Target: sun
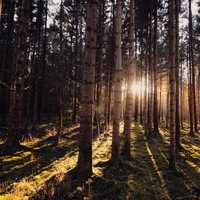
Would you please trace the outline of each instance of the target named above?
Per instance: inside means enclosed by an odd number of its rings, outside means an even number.
[[[132,83],[131,88],[132,92],[134,95],[143,94],[145,91],[145,83],[142,79],[142,81],[139,81]]]
[[[131,85],[131,90],[133,95],[137,95],[142,94],[142,96],[145,92],[145,81],[143,80],[139,81],[134,81]],[[125,82],[124,82],[121,87],[123,93],[124,92],[127,90],[127,86]]]

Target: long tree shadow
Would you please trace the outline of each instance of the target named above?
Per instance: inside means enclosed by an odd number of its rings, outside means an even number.
[[[90,199],[107,199],[112,200],[125,199],[126,194],[128,185],[128,181],[127,180],[128,176],[131,172],[131,168],[121,162],[116,165],[110,165],[110,163],[100,163],[96,166],[104,168],[103,173],[105,174],[101,177],[95,176],[85,182],[82,182],[74,171],[70,171],[63,177],[56,176],[52,178],[46,183],[44,188],[40,191],[35,196],[30,199],[32,200],[43,200],[47,199],[56,200],[66,200],[64,199],[73,200],[82,200],[87,198]]]
[[[136,133],[132,134],[131,151],[132,149],[132,160],[128,161],[120,157],[119,162],[113,164],[110,162],[99,161],[94,167],[100,169],[101,173],[93,176],[86,182],[81,182],[78,177],[74,176],[72,172],[68,173],[62,178],[58,177],[53,177],[46,185],[46,187],[41,190],[39,194],[32,198],[35,200],[39,200],[49,199],[54,200],[58,199],[61,200],[68,199],[81,200],[85,198],[97,200],[106,199],[112,200],[137,199],[155,200],[156,199],[163,200],[168,198],[162,198],[163,188],[161,188],[159,192],[158,188],[160,185],[159,177],[158,177],[153,164],[145,143],[146,142],[143,136],[143,133],[136,128]]]
[[[168,170],[168,155],[169,145],[164,141],[162,137],[148,141],[144,136],[141,130],[136,127],[134,131],[136,133],[132,137],[132,141],[131,146],[133,159],[129,162],[124,160],[118,165],[110,166],[107,164],[99,164],[103,169],[103,176],[94,179],[91,186],[92,190],[92,199],[138,199],[153,200],[157,199],[161,200],[174,199],[183,199],[187,200],[198,199],[200,198],[199,188],[200,182],[200,176],[197,169],[198,166],[195,160],[190,158],[189,162],[185,162],[185,158],[181,157],[177,158],[177,172],[175,172]],[[191,161],[195,165],[192,167]]]
[[[70,132],[67,131],[60,135],[59,136],[59,137],[61,140],[64,139],[76,140],[78,136],[79,131],[79,127],[77,127],[73,128]],[[40,141],[34,145],[32,146],[35,148],[39,148],[43,146],[48,145],[50,143],[55,143],[56,136],[50,136],[45,139]]]
[[[189,157],[187,159],[180,154],[177,158],[177,170],[176,172],[168,170],[168,155],[169,145],[163,137],[164,136],[159,136],[156,138],[149,141],[145,137],[140,126],[133,128],[133,132],[131,135],[131,152],[132,158],[129,162],[122,157],[121,156],[118,163],[113,164],[110,162],[100,161],[93,167],[100,169],[101,173],[93,176],[85,182],[81,182],[79,178],[73,170],[65,174],[58,174],[47,181],[45,185],[31,200],[44,200],[48,199],[55,200],[65,200],[63,199],[74,200],[90,199],[97,200],[122,200],[126,199],[155,200],[175,200],[182,199],[186,200],[199,199],[199,191],[200,179],[197,166],[193,159]],[[168,137],[166,133],[164,137]],[[98,144],[97,149],[98,151],[99,145]],[[102,142],[99,143],[101,146]]]
[[[164,183],[161,180],[160,174],[157,167],[154,162],[151,154],[149,151],[148,145],[148,141],[144,136],[143,130],[140,126],[136,126],[133,131],[136,133],[131,137],[133,137],[133,141],[131,145],[132,149],[133,160],[132,165],[135,166],[135,170],[132,172],[132,176],[131,181],[132,179],[131,187],[133,188],[134,192],[134,199],[154,200],[157,199],[161,200],[162,199],[164,200],[169,199],[168,190],[164,187]]]
[[[39,141],[31,146],[27,151],[19,151],[12,155],[0,157],[1,161],[0,169],[1,171],[0,176],[1,184],[7,183],[4,185],[11,185],[11,186],[0,190],[1,195],[6,191],[8,192],[12,189],[12,182],[18,182],[25,177],[29,179],[35,177],[44,171],[48,172],[55,165],[54,161],[58,161],[68,157],[68,158],[76,154],[78,148],[78,144],[77,140],[79,132],[79,128],[74,128],[69,134],[69,131],[59,136],[59,143],[57,143],[57,136],[50,136],[44,139]],[[96,134],[94,136],[94,141],[100,135]],[[101,141],[98,146],[94,148],[97,148],[101,145]]]
[[[21,181],[19,180],[25,177],[32,176],[33,176],[38,174],[44,170],[47,170],[52,167],[51,165],[54,161],[58,160],[66,155],[70,155],[76,152],[78,147],[78,145],[77,141],[72,138],[73,139],[66,139],[64,134],[63,136],[61,136],[62,141],[59,145],[55,141],[55,137],[49,137],[39,142],[31,148],[21,150],[12,155],[4,156],[0,158],[1,163],[0,164],[0,172],[1,170],[0,177],[1,183],[8,182],[11,184],[12,182]],[[74,137],[74,132],[69,134],[68,133],[68,138],[70,134]]]
[[[183,157],[180,153],[177,157],[177,170],[176,172],[168,170],[168,156],[169,144],[165,142],[167,141],[165,139],[162,135],[155,140],[149,142],[148,145],[149,151],[152,156],[152,158],[159,171],[160,172],[162,181],[165,185],[165,187],[168,191],[169,195],[171,199],[197,199],[200,197],[199,194],[199,186],[200,182],[196,180],[200,180],[200,174],[186,162],[185,157]],[[192,162],[195,166],[195,163],[198,161],[194,160],[191,156],[186,159],[189,159],[189,163]]]
[[[187,160],[193,163],[194,165],[199,166],[200,166],[200,158],[196,157],[193,157],[197,155],[195,154],[189,150],[185,148],[181,149],[181,152],[179,154],[179,158],[180,156],[182,160],[187,161]]]
[[[61,173],[57,174],[44,183],[44,187],[37,192],[38,193],[34,195],[30,198],[36,200],[42,200],[49,199],[53,200],[72,199],[77,199],[75,200],[81,199],[81,200],[85,197],[90,194],[91,189],[91,185],[90,181],[82,181],[79,176],[77,172],[77,168],[75,166],[75,168],[69,171],[65,174]],[[99,151],[97,150],[104,148],[110,138],[109,134],[105,132],[105,133],[100,136],[102,137],[97,137],[100,135],[96,134],[95,133],[94,139],[93,150],[94,156],[93,154],[93,159],[97,159]]]

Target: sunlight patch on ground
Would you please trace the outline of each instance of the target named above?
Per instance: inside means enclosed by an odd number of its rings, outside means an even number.
[[[29,151],[25,152],[21,152],[19,155],[19,153],[15,156],[6,156],[5,158],[5,156],[1,158],[0,157],[0,162],[3,163],[7,162],[20,160],[31,155],[31,152]]]
[[[189,191],[190,191],[192,187],[194,188],[198,188],[199,181],[197,177],[193,177],[195,173],[196,174],[200,175],[200,166],[199,166],[190,160],[190,158],[195,159],[195,157],[199,158],[200,154],[199,153],[199,147],[195,146],[197,145],[192,145],[191,143],[194,139],[195,138],[191,137],[188,133],[189,133],[188,125],[186,124],[185,123],[186,130],[184,129],[181,130],[181,135],[183,139],[184,136],[184,143],[182,143],[183,146],[185,150],[184,149],[184,153],[180,151],[180,155],[185,159],[184,161],[190,168],[183,167],[184,165],[184,163],[180,163],[178,158],[177,163],[177,170],[183,174],[187,180],[187,184],[185,181],[185,185]],[[162,129],[161,134],[162,132],[161,136],[163,140],[166,144],[170,144],[169,143],[166,137],[164,137],[164,134],[169,136],[169,132],[167,131],[163,131]],[[195,139],[198,140],[199,141],[196,137]],[[190,171],[190,172],[188,171],[189,169]],[[190,175],[190,176],[188,175],[189,173]]]
[[[13,167],[6,171],[2,172],[2,175],[11,174],[9,173],[15,172],[13,171],[23,168],[21,167],[25,167],[29,165],[31,165],[29,164],[36,162],[33,160],[31,160],[25,163],[26,164],[23,163],[19,165],[17,165]]]
[[[21,200],[26,200],[28,196],[29,197],[32,196],[43,187],[46,181],[47,181],[54,176],[58,175],[56,174],[66,173],[75,166],[75,165],[77,161],[77,153],[69,157],[68,153],[65,157],[64,157],[52,163],[52,168],[43,171],[37,175],[33,177],[32,176],[24,178],[19,182],[14,183],[10,194],[5,194],[4,196],[0,197],[0,200],[2,199],[2,200],[6,199],[7,200],[13,200],[15,197],[20,199]]]
[[[76,166],[78,154],[78,151],[74,152],[70,152],[68,153],[63,157],[53,162],[40,173],[36,175],[31,175],[27,177],[22,179],[18,182],[13,183],[10,187],[11,187],[11,191],[8,193],[1,196],[0,195],[0,200],[14,200],[12,199],[19,200],[27,200],[28,197],[33,196],[40,190],[42,189],[48,180],[61,174],[65,174]],[[103,154],[105,160],[105,155],[107,155],[107,159],[110,155],[111,137],[112,136],[107,133],[104,135],[103,133],[100,139],[96,139],[93,143],[93,151],[94,165],[98,163],[101,159],[102,162],[102,156]],[[94,167],[94,173],[97,174],[101,174],[100,170],[96,167]],[[5,173],[10,173],[12,170],[17,169],[23,167],[20,165],[14,167],[11,171]],[[36,158],[33,156],[31,161],[29,162],[34,162]],[[62,139],[59,145],[63,146],[63,142]],[[30,155],[30,151],[28,154],[25,154],[26,156]],[[8,158],[6,159],[12,159],[12,157]],[[69,143],[67,144],[69,145],[73,142]],[[28,161],[27,165],[30,164]]]
[[[182,160],[177,159],[177,171],[183,175],[177,177],[172,174],[168,174],[168,170],[166,170],[168,162],[168,157],[167,159],[169,144],[169,135],[167,131],[161,131],[161,137],[149,141],[144,137],[144,133],[141,126],[137,125],[133,127],[131,135],[131,152],[133,160],[129,161],[121,160],[122,162],[119,168],[115,166],[110,167],[107,164],[103,165],[96,165],[99,163],[106,163],[111,156],[112,131],[108,131],[100,135],[93,141],[93,168],[94,174],[91,180],[98,179],[102,185],[98,187],[103,190],[100,193],[91,186],[91,193],[99,197],[107,193],[103,187],[109,187],[109,189],[120,189],[119,195],[123,195],[130,198],[134,193],[134,198],[139,199],[153,199],[157,200],[164,199],[172,199],[174,190],[182,198],[187,192],[198,186],[198,180],[195,180],[195,174],[199,174],[200,170],[197,164],[190,158],[196,154],[191,154],[185,162]],[[39,190],[43,192],[50,181],[53,192],[55,185],[54,178],[58,179],[58,183],[62,182],[62,178],[76,165],[78,152],[74,150],[67,153],[65,155],[44,167],[39,170],[43,170],[37,174],[28,176],[20,181],[12,184],[12,189],[5,195],[0,197],[0,200],[27,200],[29,196],[34,196]],[[70,140],[65,143],[65,137],[58,143],[59,147],[64,146],[71,142],[77,140],[73,137],[72,139],[68,134]],[[183,191],[179,191],[173,184],[177,184],[180,183],[188,189],[183,188]],[[123,124],[122,126],[120,135],[123,137]],[[64,185],[66,194],[71,189],[67,190]],[[111,196],[119,194],[114,192]],[[185,143],[189,143],[189,137]],[[69,184],[68,178],[65,184]],[[197,153],[197,148],[193,150]],[[20,157],[20,153],[16,155]],[[12,159],[8,157],[5,159]],[[37,160],[37,158],[32,157]]]
[[[106,132],[106,137],[104,134],[102,138],[96,140],[98,141],[93,145],[93,167],[94,165],[93,169],[94,175],[98,176],[102,176],[103,174],[102,169],[103,168],[94,166],[100,162],[106,162],[110,159],[111,155],[111,144],[112,142],[111,133],[109,130],[107,134]]]
[[[200,166],[199,166],[188,160],[186,160],[186,163],[192,168],[199,174],[200,174]]]

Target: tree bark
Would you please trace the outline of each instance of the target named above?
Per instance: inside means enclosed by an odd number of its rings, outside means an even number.
[[[128,67],[127,76],[127,85],[126,104],[125,111],[124,130],[125,137],[124,146],[124,151],[125,155],[129,160],[131,156],[130,149],[130,141],[131,125],[131,121],[133,102],[132,88],[134,72],[133,70],[136,69],[134,57],[134,36],[135,30],[134,32],[135,21],[134,23],[135,15],[135,0],[131,0],[130,5],[130,24],[129,41],[130,45],[129,50],[129,60],[131,60],[132,61]]]
[[[169,167],[170,169],[174,169],[176,168],[175,163],[176,158],[175,157],[176,143],[175,138],[176,140],[176,134],[175,130],[176,126],[175,124],[176,116],[176,102],[175,93],[176,89],[175,84],[176,76],[175,78],[176,72],[176,55],[175,57],[176,51],[176,26],[175,15],[176,11],[175,0],[171,0],[169,3],[169,63],[170,67],[169,74],[169,83],[170,103],[170,116],[169,121],[170,141],[170,148],[169,163]]]
[[[154,102],[153,111],[153,118],[154,132],[155,137],[158,133],[159,135],[158,120],[158,96],[157,98],[158,84],[157,71],[157,3],[159,2],[155,1],[154,10],[154,35],[153,48],[154,52],[153,53],[153,57],[154,79],[154,89],[153,104]]]
[[[97,0],[90,0],[87,4],[87,8],[86,29],[86,39],[85,60],[83,74],[83,79],[82,86],[80,116],[80,126],[79,147],[78,170],[82,178],[88,178],[92,173],[92,144],[93,130],[94,100],[95,78],[96,51],[96,36],[97,14]]]
[[[196,132],[198,132],[197,112],[196,105],[196,88],[195,71],[194,61],[193,48],[193,30],[192,15],[191,0],[189,0],[189,64],[191,76],[191,84],[190,91],[191,105],[190,109],[192,109],[192,113],[193,123],[191,123],[191,125],[193,124],[195,133]],[[192,135],[194,135],[193,130],[193,128],[191,128],[190,133]]]
[[[175,18],[175,22],[176,40],[176,48],[175,53],[176,59],[176,66],[175,70],[176,76],[176,144],[177,150],[179,149],[181,145],[180,142],[180,95],[179,97],[180,93],[179,82],[180,82],[179,71],[179,0],[175,0],[175,11],[176,9]]]
[[[26,103],[24,100],[25,94],[25,78],[23,78],[27,75],[28,67],[28,52],[29,46],[28,35],[30,15],[30,2],[25,0],[22,0],[21,13],[20,11],[19,22],[19,28],[17,36],[17,42],[16,65],[16,69],[13,77],[14,81],[12,82],[10,98],[9,115],[8,123],[11,130],[12,135],[8,137],[7,142],[9,146],[14,147],[19,145],[19,141],[22,135],[21,135],[24,129],[25,129],[26,121],[26,114],[25,110],[27,101]]]
[[[116,55],[115,68],[114,87],[114,96],[113,115],[113,126],[112,145],[112,156],[111,160],[113,161],[117,161],[119,156],[119,152],[120,138],[119,134],[120,130],[120,119],[122,103],[122,56],[121,43],[121,39],[122,29],[121,31],[122,25],[122,13],[121,0],[117,0],[116,11],[116,46],[115,57]]]
[[[0,0],[0,15],[1,17],[2,9],[2,0]]]

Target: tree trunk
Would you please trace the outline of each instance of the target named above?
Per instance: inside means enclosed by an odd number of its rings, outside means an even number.
[[[154,7],[154,32],[153,51],[154,49],[153,56],[153,65],[154,71],[153,69],[154,75],[154,93],[153,100],[154,104],[153,109],[153,119],[154,131],[155,137],[158,133],[159,135],[158,120],[158,99],[157,95],[158,85],[157,71],[157,0],[155,3],[156,5]]]
[[[198,124],[197,119],[196,100],[196,89],[195,72],[194,60],[193,49],[193,30],[192,15],[191,0],[189,0],[189,62],[191,73],[191,87],[190,91],[191,95],[190,95],[192,103],[191,103],[192,105],[191,109],[192,109],[194,124],[193,122],[195,132],[198,132],[198,127],[197,129]],[[191,136],[192,135],[195,133],[190,132]],[[191,131],[194,129],[192,127]]]
[[[13,58],[15,55],[15,48],[13,48],[13,40],[11,39],[14,35],[15,25],[14,19],[15,15],[16,2],[13,0],[8,0],[3,2],[2,9],[2,16],[0,16],[0,36],[2,42],[3,38],[3,43],[1,42],[0,53],[0,79],[3,83],[7,84],[8,88],[2,85],[0,85],[0,97],[1,95],[0,102],[0,115],[1,119],[0,122],[3,126],[7,125],[6,117],[7,118],[8,117],[9,107],[9,102],[10,90],[9,92],[10,83],[13,67]]]
[[[121,0],[117,0],[116,11],[116,49],[115,54],[116,58],[115,67],[114,88],[114,97],[113,116],[113,127],[112,146],[112,156],[111,160],[113,161],[117,161],[119,156],[119,151],[120,139],[119,135],[120,129],[120,120],[122,101],[122,88],[121,90],[122,84],[122,59],[121,42],[122,14]]]
[[[169,103],[170,99],[170,95],[169,90],[168,88],[167,94],[166,107],[166,129],[170,128],[169,127],[169,119],[170,105],[169,107],[170,101]]]
[[[130,45],[129,52],[129,60],[131,60],[131,62],[129,66],[128,65],[127,80],[127,85],[126,104],[125,111],[124,130],[125,137],[124,146],[124,151],[125,155],[128,159],[131,157],[130,152],[130,141],[131,125],[131,121],[133,102],[132,90],[133,78],[134,74],[133,70],[136,69],[134,57],[134,28],[135,24],[134,20],[135,16],[135,0],[131,0],[130,5],[130,30],[129,41]]]
[[[45,91],[45,84],[46,66],[46,62],[47,46],[47,29],[48,7],[48,0],[45,0],[45,5],[44,12],[45,10],[44,16],[44,27],[43,40],[42,47],[43,51],[42,56],[42,64],[41,77],[39,87],[38,110],[38,121],[42,120],[41,119],[41,115],[43,111],[44,101],[44,96],[43,92]]]
[[[176,59],[176,66],[175,70],[176,76],[176,144],[177,150],[179,149],[181,145],[180,142],[180,106],[179,108],[180,104],[179,95],[180,91],[179,84],[180,80],[179,73],[179,0],[175,0],[175,7],[176,11],[175,16],[175,22],[176,40],[176,48],[175,53]]]
[[[0,15],[1,17],[2,9],[2,0],[0,0]]]
[[[28,65],[28,52],[29,44],[27,40],[28,36],[29,25],[30,15],[30,2],[25,0],[22,0],[21,12],[19,18],[19,28],[17,36],[17,43],[16,64],[16,70],[14,76],[14,81],[12,84],[10,98],[9,119],[9,126],[11,129],[11,136],[9,136],[7,142],[11,147],[19,145],[19,141],[22,136],[21,134],[25,128],[26,122],[26,114],[25,110],[26,104],[27,102],[24,101],[25,93],[25,78],[24,78],[27,74],[28,68],[27,63]]]
[[[83,76],[81,99],[80,118],[80,127],[79,146],[78,169],[79,173],[80,173],[82,178],[88,178],[92,173],[92,140],[93,130],[94,100],[95,78],[96,51],[96,40],[97,10],[97,0],[90,0],[87,4],[87,8],[86,29],[86,41],[85,58]]]
[[[152,23],[151,25],[152,19],[152,11],[149,12],[148,21],[148,76],[147,91],[148,89],[147,98],[147,129],[145,133],[148,138],[150,138],[152,135],[152,129],[153,131],[152,122],[153,122],[152,117],[153,117],[152,113],[153,109],[152,110],[153,101],[152,103],[153,87],[153,83],[152,64]]]
[[[175,160],[176,140],[175,142],[176,136],[175,128],[176,128],[175,122],[176,118],[176,102],[175,93],[176,89],[175,85],[176,75],[176,55],[175,57],[176,51],[176,23],[175,19],[176,11],[175,0],[171,0],[169,3],[169,63],[170,67],[169,78],[169,83],[170,103],[170,116],[169,121],[170,141],[170,148],[169,163],[169,167],[170,169],[174,169],[176,168],[175,163],[176,158]]]

